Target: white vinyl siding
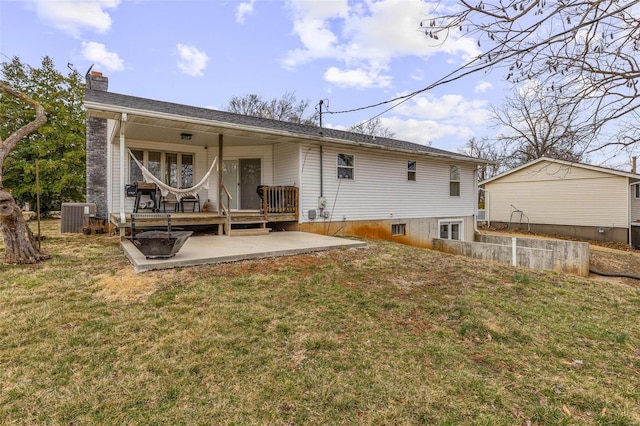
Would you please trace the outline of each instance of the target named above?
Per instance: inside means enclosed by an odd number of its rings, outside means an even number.
[[[338,153],[346,153],[345,148],[324,147],[323,167],[324,171],[323,190],[327,203],[327,209],[332,215],[332,220],[360,220],[453,217],[473,216],[474,210],[475,164],[460,163],[461,197],[449,197],[449,162],[425,156],[417,158],[417,167],[420,171],[420,176],[417,182],[407,182],[407,158],[403,154],[376,150],[352,149],[347,152],[354,155],[356,171],[354,180],[336,178],[336,159]],[[302,149],[302,189],[301,221],[306,221],[307,210],[317,208],[320,191],[319,146],[305,145]]]
[[[299,170],[300,152],[299,145],[290,143],[279,143],[274,145],[273,150],[273,160],[274,164],[273,171],[273,185],[292,186],[299,186],[300,180]]]
[[[631,198],[631,221],[640,221],[640,198],[635,198],[636,191],[640,190],[640,184],[636,185],[632,185],[630,190]]]
[[[529,217],[530,223],[560,225],[623,227],[628,227],[628,216],[627,211],[629,190],[627,178],[593,170],[542,162],[486,184],[486,189],[489,194],[490,217],[492,221],[508,222],[513,205]]]

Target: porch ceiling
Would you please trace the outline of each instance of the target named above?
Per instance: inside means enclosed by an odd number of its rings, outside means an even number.
[[[270,144],[277,142],[299,142],[301,137],[291,135],[275,134],[248,129],[225,127],[220,125],[197,122],[192,122],[163,118],[134,115],[128,115],[125,127],[125,138],[129,139],[161,142],[166,143],[205,146],[214,146],[218,144],[218,135],[223,134],[225,146],[244,145],[250,142],[251,145]],[[193,137],[186,142],[181,139],[180,133],[190,133]],[[119,139],[115,137],[112,142],[118,143]]]

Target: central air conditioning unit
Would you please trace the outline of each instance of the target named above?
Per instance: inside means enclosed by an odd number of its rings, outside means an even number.
[[[82,233],[82,228],[85,226],[89,226],[91,219],[95,217],[96,213],[96,203],[62,203],[61,210],[61,233]]]

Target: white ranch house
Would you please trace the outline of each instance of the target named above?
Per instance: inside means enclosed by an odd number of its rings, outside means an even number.
[[[200,208],[208,199],[213,211],[190,211],[172,213],[173,222],[179,226],[211,226],[214,233],[233,235],[233,229],[246,228],[260,223],[273,230],[297,230],[331,235],[346,234],[392,240],[423,247],[431,247],[434,236],[473,241],[477,194],[476,175],[477,167],[486,161],[410,142],[248,116],[107,92],[109,79],[94,71],[89,77],[85,98],[87,121],[87,201],[97,205],[97,215],[108,220],[121,229],[128,228],[136,197],[127,194],[126,187],[142,179],[140,172],[128,153],[129,149],[158,178],[177,187],[188,187],[201,180],[215,159],[220,167],[212,172],[208,179],[208,189],[199,190]]]

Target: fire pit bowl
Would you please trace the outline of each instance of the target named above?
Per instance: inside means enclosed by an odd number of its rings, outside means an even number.
[[[151,230],[137,234],[131,238],[134,245],[144,254],[147,259],[164,258],[168,258],[173,257],[177,253],[187,240],[193,233],[193,231],[169,231]]]

